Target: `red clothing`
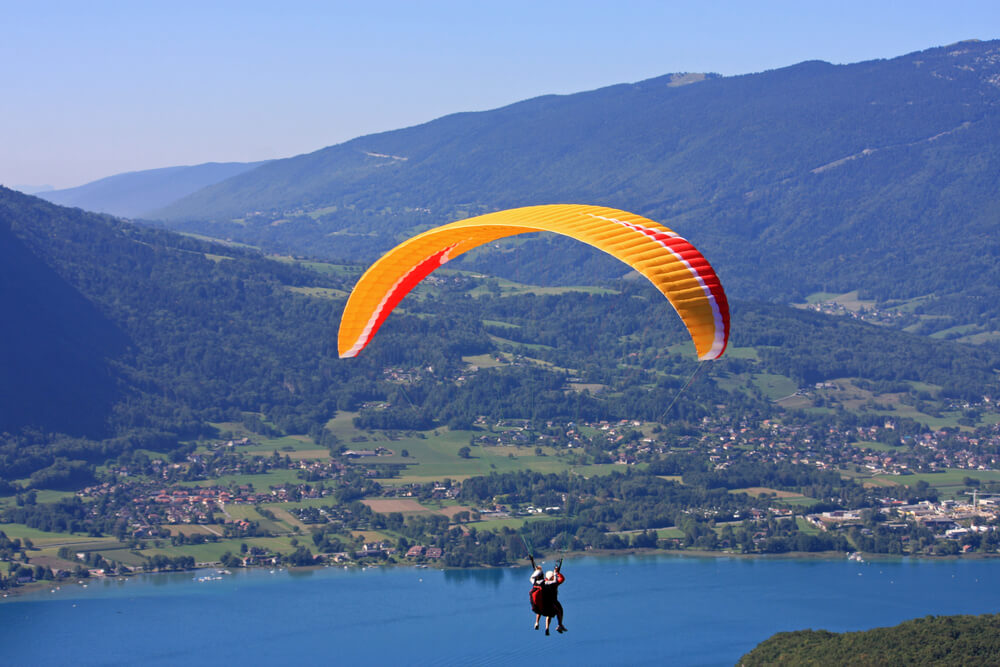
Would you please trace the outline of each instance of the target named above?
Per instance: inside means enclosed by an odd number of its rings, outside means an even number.
[[[558,587],[565,581],[565,577],[558,571],[554,581],[547,580],[543,582],[536,595],[534,588],[532,592],[532,608],[534,612],[549,617],[557,616],[561,611],[561,605],[558,600]]]
[[[542,585],[534,585],[531,590],[529,596],[532,612],[538,614],[542,613]]]

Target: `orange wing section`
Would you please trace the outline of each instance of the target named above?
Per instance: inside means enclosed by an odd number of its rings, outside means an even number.
[[[505,237],[531,232],[553,232],[579,240],[614,256],[649,279],[671,303],[688,329],[700,360],[716,359],[722,355],[727,345],[729,332],[729,310],[725,293],[715,272],[697,249],[670,229],[640,216],[612,208],[573,204],[533,206],[500,211],[447,224],[412,237],[389,251],[364,273],[350,295],[341,320],[338,342],[340,357],[354,357],[367,345],[396,305],[424,278],[446,262],[476,247]]]

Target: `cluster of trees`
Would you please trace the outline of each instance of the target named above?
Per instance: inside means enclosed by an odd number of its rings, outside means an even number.
[[[63,498],[53,503],[29,504],[5,508],[1,515],[3,522],[23,524],[29,527],[48,532],[84,532],[94,535],[100,535],[105,531],[111,532],[116,522],[113,516],[95,517],[79,497]]]
[[[161,554],[157,554],[148,558],[141,568],[147,571],[180,571],[194,569],[196,564],[195,559],[191,556],[181,556],[169,557]]]
[[[906,621],[893,627],[838,634],[823,630],[806,630],[779,633],[766,640],[740,659],[738,664],[744,667],[766,666],[782,664],[793,665],[843,665],[945,665],[954,666],[1000,662],[1000,615],[989,614],[978,616],[932,616]]]

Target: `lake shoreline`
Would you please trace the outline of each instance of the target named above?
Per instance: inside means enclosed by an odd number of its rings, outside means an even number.
[[[513,563],[501,566],[452,567],[439,564],[406,562],[323,564],[275,568],[270,566],[257,566],[233,568],[224,568],[221,564],[205,565],[188,570],[136,572],[83,579],[32,582],[3,592],[0,602],[12,602],[27,596],[34,597],[49,589],[54,592],[65,586],[83,586],[95,581],[124,580],[138,576],[175,576],[179,574],[226,570],[227,575],[233,573],[229,570],[247,571],[275,569],[296,572],[317,571],[331,568],[356,570],[379,569],[426,569],[438,571],[475,571],[506,570],[530,567],[530,560],[521,559]],[[664,558],[723,559],[774,561],[838,561],[848,559],[849,553],[837,551],[811,552],[789,552],[777,554],[745,553],[705,550],[671,550],[631,548],[627,549],[597,549],[549,554],[538,560],[538,564],[551,563],[561,559],[602,558],[625,556],[644,558]],[[941,556],[923,555],[870,554],[860,553],[860,562],[897,562],[907,560],[935,562],[991,560],[1000,558],[1000,554],[976,553]]]
[[[232,664],[271,665],[335,655],[342,660],[414,665],[511,664],[539,661],[555,666],[624,665],[732,665],[761,642],[780,632],[815,629],[844,633],[890,626],[922,616],[997,613],[994,592],[1000,585],[1000,568],[983,559],[903,560],[892,563],[857,562],[843,558],[707,558],[700,554],[645,553],[566,554],[566,582],[559,594],[570,633],[547,636],[533,629],[534,616],[528,605],[528,566],[464,569],[400,567],[251,568],[220,576],[215,569],[88,582],[88,588],[64,585],[52,595],[47,589],[0,606],[0,618],[10,639],[4,646],[9,664],[78,665],[140,664],[158,666]],[[627,610],[645,622],[619,623],[615,610]],[[164,640],[151,642],[150,627]]]

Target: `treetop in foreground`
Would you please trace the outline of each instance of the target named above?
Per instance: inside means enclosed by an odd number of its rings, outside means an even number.
[[[930,616],[903,622],[899,626],[838,634],[822,630],[807,630],[779,633],[759,645],[739,661],[738,665],[745,667],[760,665],[846,665],[867,666],[890,665],[914,665],[957,666],[1000,663],[1000,614],[989,614],[978,616]]]

